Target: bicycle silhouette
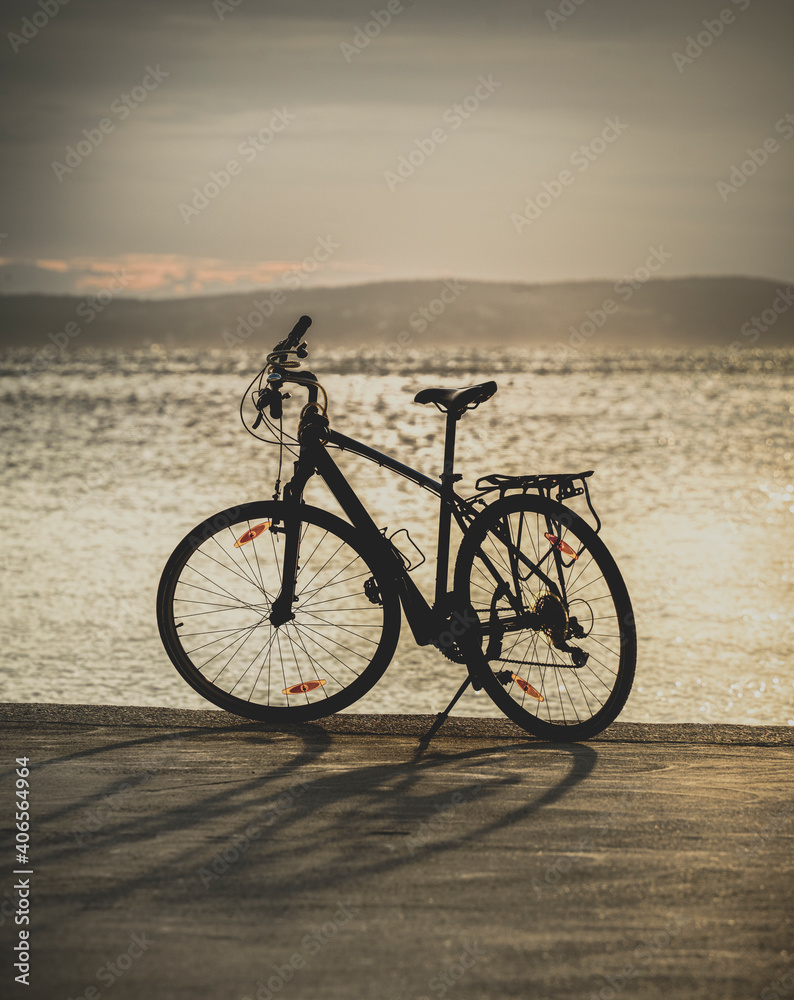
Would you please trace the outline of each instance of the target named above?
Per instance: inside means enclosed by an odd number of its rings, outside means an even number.
[[[213,704],[244,717],[276,723],[310,721],[342,710],[363,696],[382,675],[395,653],[403,612],[417,645],[431,646],[466,670],[466,678],[427,736],[435,732],[469,684],[484,690],[507,716],[534,735],[556,741],[582,740],[601,732],[621,712],[632,685],[636,659],[636,631],[628,592],[615,562],[598,534],[601,524],[590,498],[588,479],[593,472],[516,476],[488,475],[477,480],[475,494],[464,498],[455,491],[454,453],[457,424],[464,414],[490,399],[498,389],[494,380],[463,388],[422,388],[414,401],[435,404],[446,416],[443,470],[437,481],[329,427],[326,392],[315,375],[300,366],[309,353],[303,337],[312,320],[304,316],[267,357],[267,363],[247,388],[239,409],[245,427],[255,436],[279,445],[296,456],[293,475],[281,491],[280,472],[273,499],[250,502],[223,511],[203,521],[179,544],[163,570],[157,598],[158,626],[168,656],[186,681]],[[328,452],[336,448],[364,457],[436,494],[440,500],[435,591],[431,605],[409,575],[415,567],[393,541],[405,528],[387,537],[377,526]],[[283,429],[284,385],[298,386],[309,393],[294,437]],[[306,483],[317,473],[350,520],[303,502]],[[451,519],[463,531],[449,588]],[[595,521],[594,529],[565,502],[582,495]],[[256,417],[249,429],[244,406],[252,405]],[[269,437],[256,433],[263,424]]]

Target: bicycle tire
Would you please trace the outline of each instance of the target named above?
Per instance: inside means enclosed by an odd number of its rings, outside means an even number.
[[[636,629],[629,595],[616,563],[601,539],[584,520],[563,504],[534,494],[513,494],[493,502],[480,513],[465,534],[457,555],[454,580],[457,598],[473,608],[479,622],[484,656],[479,668],[485,690],[500,709],[521,727],[544,739],[568,742],[591,738],[607,727],[620,714],[632,687],[637,655]],[[543,579],[524,564],[514,572],[509,557],[520,549],[558,588],[557,596]],[[496,596],[498,578],[509,582],[512,598],[521,593],[521,602],[511,602],[507,594]],[[569,652],[557,647],[561,644],[583,653]],[[584,666],[574,663],[586,653]]]
[[[164,568],[157,595],[158,628],[167,653],[179,673],[198,693],[221,708],[241,716],[267,722],[305,722],[338,712],[363,696],[383,674],[394,653],[400,630],[400,605],[394,582],[380,576],[370,557],[363,555],[353,526],[324,510],[300,504],[300,552],[293,620],[275,628],[268,618],[272,602],[280,591],[285,517],[295,508],[282,501],[258,501],[225,510],[203,521],[179,543]]]

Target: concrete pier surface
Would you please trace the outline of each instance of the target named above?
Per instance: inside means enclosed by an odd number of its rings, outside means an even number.
[[[315,724],[282,728],[252,723],[221,712],[99,706],[1,704],[1,996],[44,1000],[243,1000],[349,998],[388,1000],[429,997],[612,1000],[701,997],[710,1000],[794,998],[794,797],[792,793],[794,730],[787,728],[617,723],[590,743],[557,745],[536,741],[505,720],[451,718],[427,747],[419,743],[430,717],[341,715]],[[28,757],[30,818],[28,864],[14,849],[16,758]],[[30,915],[30,986],[14,983],[20,931],[16,912]]]

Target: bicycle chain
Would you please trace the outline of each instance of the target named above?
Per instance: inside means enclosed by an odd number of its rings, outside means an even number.
[[[528,661],[505,658],[498,658],[497,662],[543,667],[550,667],[564,669],[577,669],[578,664],[568,664],[534,661]]]

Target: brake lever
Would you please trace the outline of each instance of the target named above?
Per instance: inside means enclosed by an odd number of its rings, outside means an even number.
[[[257,429],[261,423],[263,418],[263,410],[267,402],[266,396],[269,395],[269,390],[260,390],[253,402],[258,412],[252,427],[253,431]]]

